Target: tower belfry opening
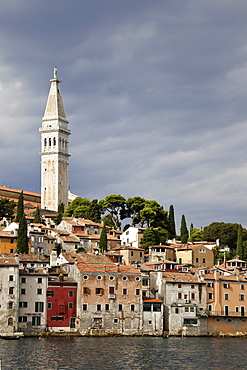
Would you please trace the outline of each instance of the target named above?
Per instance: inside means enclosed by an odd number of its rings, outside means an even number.
[[[54,67],[54,75],[50,82],[51,84],[44,115],[42,119],[42,126],[39,130],[41,134],[41,208],[49,210],[57,211],[59,204],[63,203],[66,209],[68,202],[68,180],[69,154],[69,136],[71,132],[68,128],[68,121],[65,112],[59,85],[61,82],[57,77],[57,67]]]

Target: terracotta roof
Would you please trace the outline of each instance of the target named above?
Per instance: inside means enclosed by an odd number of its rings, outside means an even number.
[[[18,262],[16,261],[14,257],[4,258],[6,257],[0,257],[0,266],[18,266]]]
[[[70,252],[62,252],[63,257],[69,262],[73,262],[72,263],[76,262],[92,264],[109,264],[114,265],[114,264],[110,259],[103,255],[99,255],[84,253],[79,253],[72,251]]]
[[[142,296],[143,302],[154,303],[163,303],[163,301],[159,299],[153,298],[151,298],[143,296],[143,298]]]
[[[202,283],[204,282],[198,281],[198,278],[193,275],[189,273],[179,273],[172,272],[174,273],[164,272],[163,275],[163,280],[165,280],[166,282],[170,282],[189,283],[191,282],[196,283]]]
[[[16,238],[16,236],[15,236],[10,232],[12,231],[4,231],[0,230],[0,237],[7,237]]]
[[[19,272],[20,275],[46,275],[48,274],[47,271],[45,273],[43,269],[34,269],[33,272],[29,272],[29,268],[25,268],[27,269],[20,269]]]
[[[243,275],[218,275],[216,280],[223,281],[233,281],[237,282],[239,281],[243,282],[247,282],[247,277]],[[208,280],[215,280],[215,277],[213,273],[209,274],[202,275],[203,279]]]
[[[114,264],[110,265],[96,264],[91,264],[79,263],[78,262],[77,267],[79,271],[84,273],[88,272],[103,273],[113,273],[132,274],[136,274],[140,275],[140,271],[135,268],[136,267],[125,265],[120,265],[118,266]]]
[[[43,255],[39,254],[18,254],[18,255],[20,262],[39,262],[43,263],[44,262],[49,263],[49,258],[47,258]]]

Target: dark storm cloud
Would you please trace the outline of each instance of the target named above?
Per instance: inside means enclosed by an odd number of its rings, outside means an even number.
[[[78,195],[99,199],[111,193],[120,193],[127,197],[136,195],[158,200],[167,210],[170,204],[174,204],[178,223],[183,212],[188,221],[199,227],[214,221],[240,222],[245,225],[247,167],[246,162],[246,124],[247,48],[245,38],[247,27],[245,16],[247,9],[246,2],[222,0],[216,2],[178,1],[97,0],[85,1],[20,2],[11,0],[2,2],[0,6],[0,42],[1,48],[0,63],[1,133],[0,142],[2,185],[38,191],[40,186],[39,148],[40,138],[38,130],[45,107],[53,65],[58,64],[58,69],[65,109],[72,133],[70,141],[70,190]]]

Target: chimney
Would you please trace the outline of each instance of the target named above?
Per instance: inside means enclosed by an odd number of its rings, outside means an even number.
[[[64,277],[62,273],[60,273],[59,276],[59,281],[61,284],[64,280]]]

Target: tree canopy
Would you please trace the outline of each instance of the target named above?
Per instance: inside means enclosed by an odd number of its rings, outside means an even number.
[[[119,195],[114,194],[106,196],[103,200],[98,201],[104,212],[108,212],[111,218],[115,228],[117,229],[121,227],[120,219],[120,215],[124,212],[126,203],[126,199],[123,196]]]
[[[16,205],[17,204],[13,201],[8,200],[10,199],[4,198],[0,198],[0,219],[1,221],[4,217],[5,218],[9,220],[11,220],[13,217],[14,209]]]

